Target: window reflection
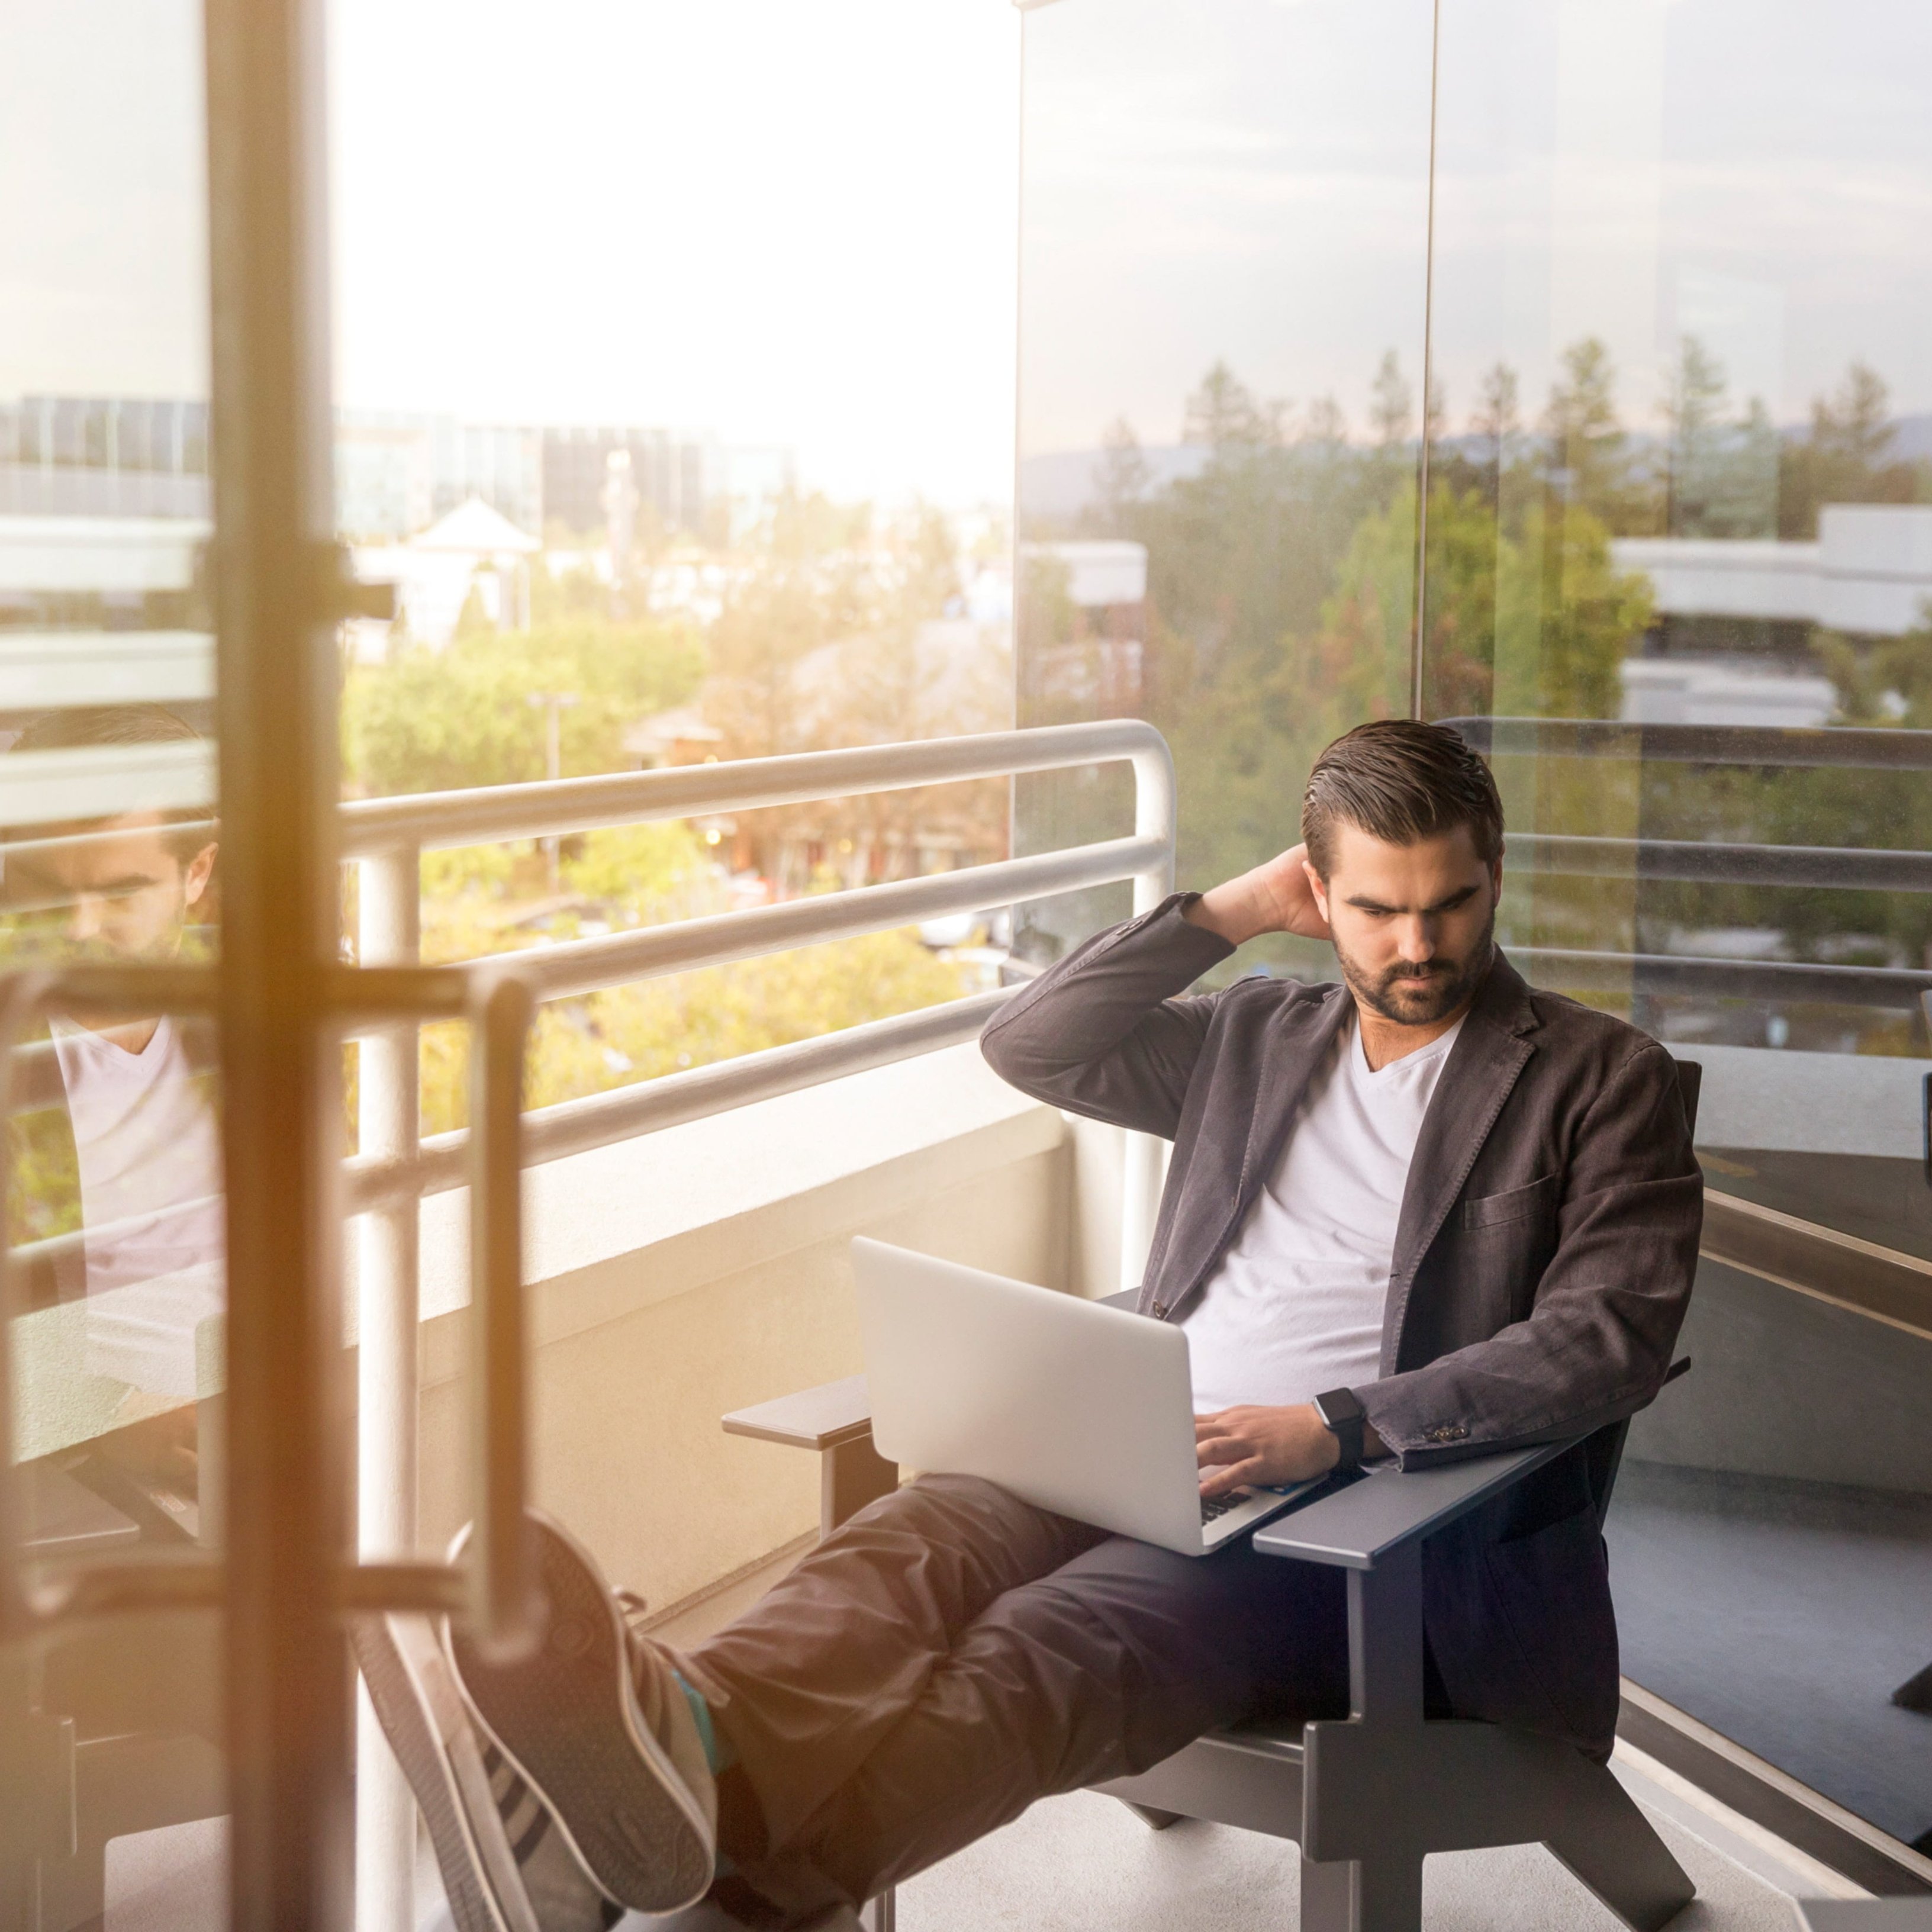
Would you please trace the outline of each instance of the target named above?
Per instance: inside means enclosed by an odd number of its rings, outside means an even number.
[[[1634,1424],[1609,1533],[1628,1676],[1903,1840],[1925,1844],[1932,1815],[1926,1718],[1889,1700],[1928,1659],[1920,1604],[1932,1592],[1932,1307],[1904,1322],[1863,1301],[1828,1229],[1912,1256],[1932,1253],[1921,1110],[1932,903],[1924,872],[1932,725],[1924,687],[1932,652],[1932,361],[1910,322],[1932,290],[1922,205],[1932,146],[1922,106],[1928,23],[1917,10],[1873,3],[1838,11],[1704,0],[1608,10],[1451,0],[1442,22],[1432,350],[1445,398],[1431,446],[1421,629],[1424,704],[1491,748],[1512,828],[1502,936],[1533,979],[1622,1012],[1705,1068],[1700,1149],[1714,1201],[1684,1343],[1696,1371]],[[1737,1266],[1724,1196],[1782,1216],[1778,1252]]]
[[[1642,0],[1615,8],[1528,0],[1444,0],[1436,40],[1426,9],[1065,0],[1028,16],[1021,373],[1019,678],[1022,722],[1137,712],[1161,724],[1180,766],[1182,884],[1222,878],[1287,842],[1311,752],[1348,723],[1411,705],[1462,726],[1492,757],[1510,822],[1499,937],[1532,980],[1623,1012],[1705,1069],[1699,1131],[1712,1210],[1684,1346],[1696,1366],[1634,1425],[1610,1534],[1628,1676],[1904,1841],[1932,1844],[1931,1719],[1891,1696],[1932,1660],[1920,1609],[1932,1596],[1932,1298],[1862,1290],[1838,1237],[1932,1258],[1922,1086],[1932,1056],[1932,351],[1929,351],[1931,16],[1892,0],[1825,11],[1802,0]],[[1021,784],[1019,837],[1035,848],[1123,826],[1125,794],[1079,776]],[[1099,895],[1026,910],[1017,949],[1043,960],[1125,908]],[[1328,974],[1325,956],[1285,943],[1264,970]],[[1438,58],[1431,177],[1431,44]]]
[[[1348,724],[1406,710],[1414,590],[1429,103],[1429,9],[1402,1],[1284,8],[1246,0],[1205,11],[1172,0],[1077,1],[1027,16],[1019,488],[1020,722],[1138,714],[1167,734],[1179,768],[1181,878],[1225,878],[1277,850],[1314,753]],[[1020,782],[1019,849],[1044,849],[1121,825],[1125,778],[1088,772]],[[1016,950],[1042,961],[1125,906],[1124,895],[1094,893],[1028,908]],[[1318,970],[1315,950],[1284,939],[1270,958]]]

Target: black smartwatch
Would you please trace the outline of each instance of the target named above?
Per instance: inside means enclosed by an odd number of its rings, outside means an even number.
[[[1351,1390],[1340,1388],[1316,1396],[1312,1405],[1322,1421],[1337,1440],[1341,1454],[1336,1468],[1340,1472],[1352,1473],[1360,1471],[1363,1463],[1366,1410]]]

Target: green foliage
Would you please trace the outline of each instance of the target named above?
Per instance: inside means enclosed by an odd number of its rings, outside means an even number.
[[[1819,509],[1827,502],[1908,502],[1928,500],[1932,470],[1892,458],[1889,394],[1884,381],[1862,360],[1854,360],[1835,394],[1814,400],[1810,437],[1784,446],[1779,478],[1778,534],[1805,541],[1816,537]]]
[[[962,969],[931,954],[910,932],[890,932],[616,988],[541,1008],[532,1038],[526,1088],[526,1106],[548,1106],[957,998],[968,990]],[[423,1132],[446,1131],[465,1124],[467,1042],[463,1028],[441,1024],[424,1029],[421,1056]]]
[[[659,821],[596,830],[572,842],[577,849],[564,855],[560,863],[561,880],[567,891],[599,902],[637,923],[652,923],[722,908],[710,903],[717,896],[711,852],[702,836],[683,821]]]
[[[532,694],[568,694],[578,700],[561,713],[562,770],[566,776],[623,769],[621,734],[639,718],[689,699],[703,668],[700,641],[688,627],[654,622],[621,624],[584,610],[523,632],[463,632],[440,653],[418,646],[391,665],[355,668],[344,692],[343,724],[345,771],[351,790],[374,796],[524,782],[545,777],[547,716]]]
[[[1518,535],[1498,534],[1495,544],[1495,712],[1500,716],[1601,718],[1616,716],[1621,695],[1618,666],[1652,619],[1648,581],[1641,574],[1616,572],[1610,557],[1609,531],[1588,509],[1544,500],[1525,508]]]
[[[465,895],[500,897],[511,885],[514,862],[512,850],[502,844],[425,851],[421,856],[419,878],[424,899],[439,902]]]

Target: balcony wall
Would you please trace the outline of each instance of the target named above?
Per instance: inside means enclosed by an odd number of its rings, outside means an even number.
[[[818,1520],[816,1458],[722,1433],[724,1412],[860,1370],[860,1351],[847,1244],[866,1234],[1061,1289],[1104,1293],[1116,1285],[1119,1141],[1007,1089],[968,1045],[533,1169],[526,1180],[536,1494],[589,1540],[616,1582],[644,1593],[656,1611],[712,1591],[810,1537]],[[423,1209],[422,1520],[425,1540],[446,1538],[463,1516],[465,1196],[435,1197]]]

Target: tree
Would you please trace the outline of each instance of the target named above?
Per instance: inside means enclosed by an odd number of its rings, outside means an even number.
[[[1498,535],[1496,583],[1493,709],[1497,715],[1604,718],[1617,716],[1621,700],[1620,664],[1652,620],[1651,590],[1646,575],[1616,571],[1610,551],[1610,532],[1601,519],[1576,504],[1540,503],[1530,506],[1518,535]]]
[[[640,718],[685,701],[696,691],[703,659],[698,634],[686,625],[650,621],[622,624],[584,611],[523,632],[463,632],[441,652],[417,645],[388,666],[356,668],[346,683],[341,714],[345,774],[352,790],[368,796],[527,782],[547,776],[544,716],[526,701],[532,692],[571,692],[579,701],[561,714],[562,768],[567,776],[623,769],[622,733]]]
[[[1805,541],[1816,537],[1819,510],[1831,502],[1911,502],[1932,493],[1932,465],[1890,460],[1894,435],[1887,385],[1863,360],[1853,360],[1834,395],[1814,399],[1808,438],[1786,442],[1783,448],[1779,477],[1778,535]]]
[[[1097,475],[1097,496],[1106,529],[1117,534],[1123,532],[1131,508],[1145,496],[1151,478],[1150,469],[1131,424],[1124,416],[1111,424],[1103,436],[1101,459]]]
[[[1502,476],[1510,459],[1511,440],[1519,429],[1519,380],[1516,371],[1500,360],[1484,376],[1479,386],[1478,405],[1472,418],[1472,427],[1489,445],[1486,480],[1487,495],[1492,505],[1500,500]]]
[[[1280,442],[1286,405],[1281,403],[1262,404],[1222,361],[1217,360],[1210,368],[1199,388],[1187,399],[1182,434],[1184,443],[1204,446],[1220,453],[1243,447],[1255,448]]]
[[[1413,394],[1409,385],[1402,375],[1395,350],[1385,350],[1372,386],[1370,419],[1378,442],[1384,452],[1397,450],[1407,442],[1412,431]]]
[[[1650,490],[1636,475],[1615,401],[1615,370],[1606,344],[1591,336],[1572,344],[1562,354],[1562,376],[1553,386],[1544,417],[1551,469],[1548,484],[1567,501],[1582,506],[1616,535],[1650,534],[1660,520]]]

